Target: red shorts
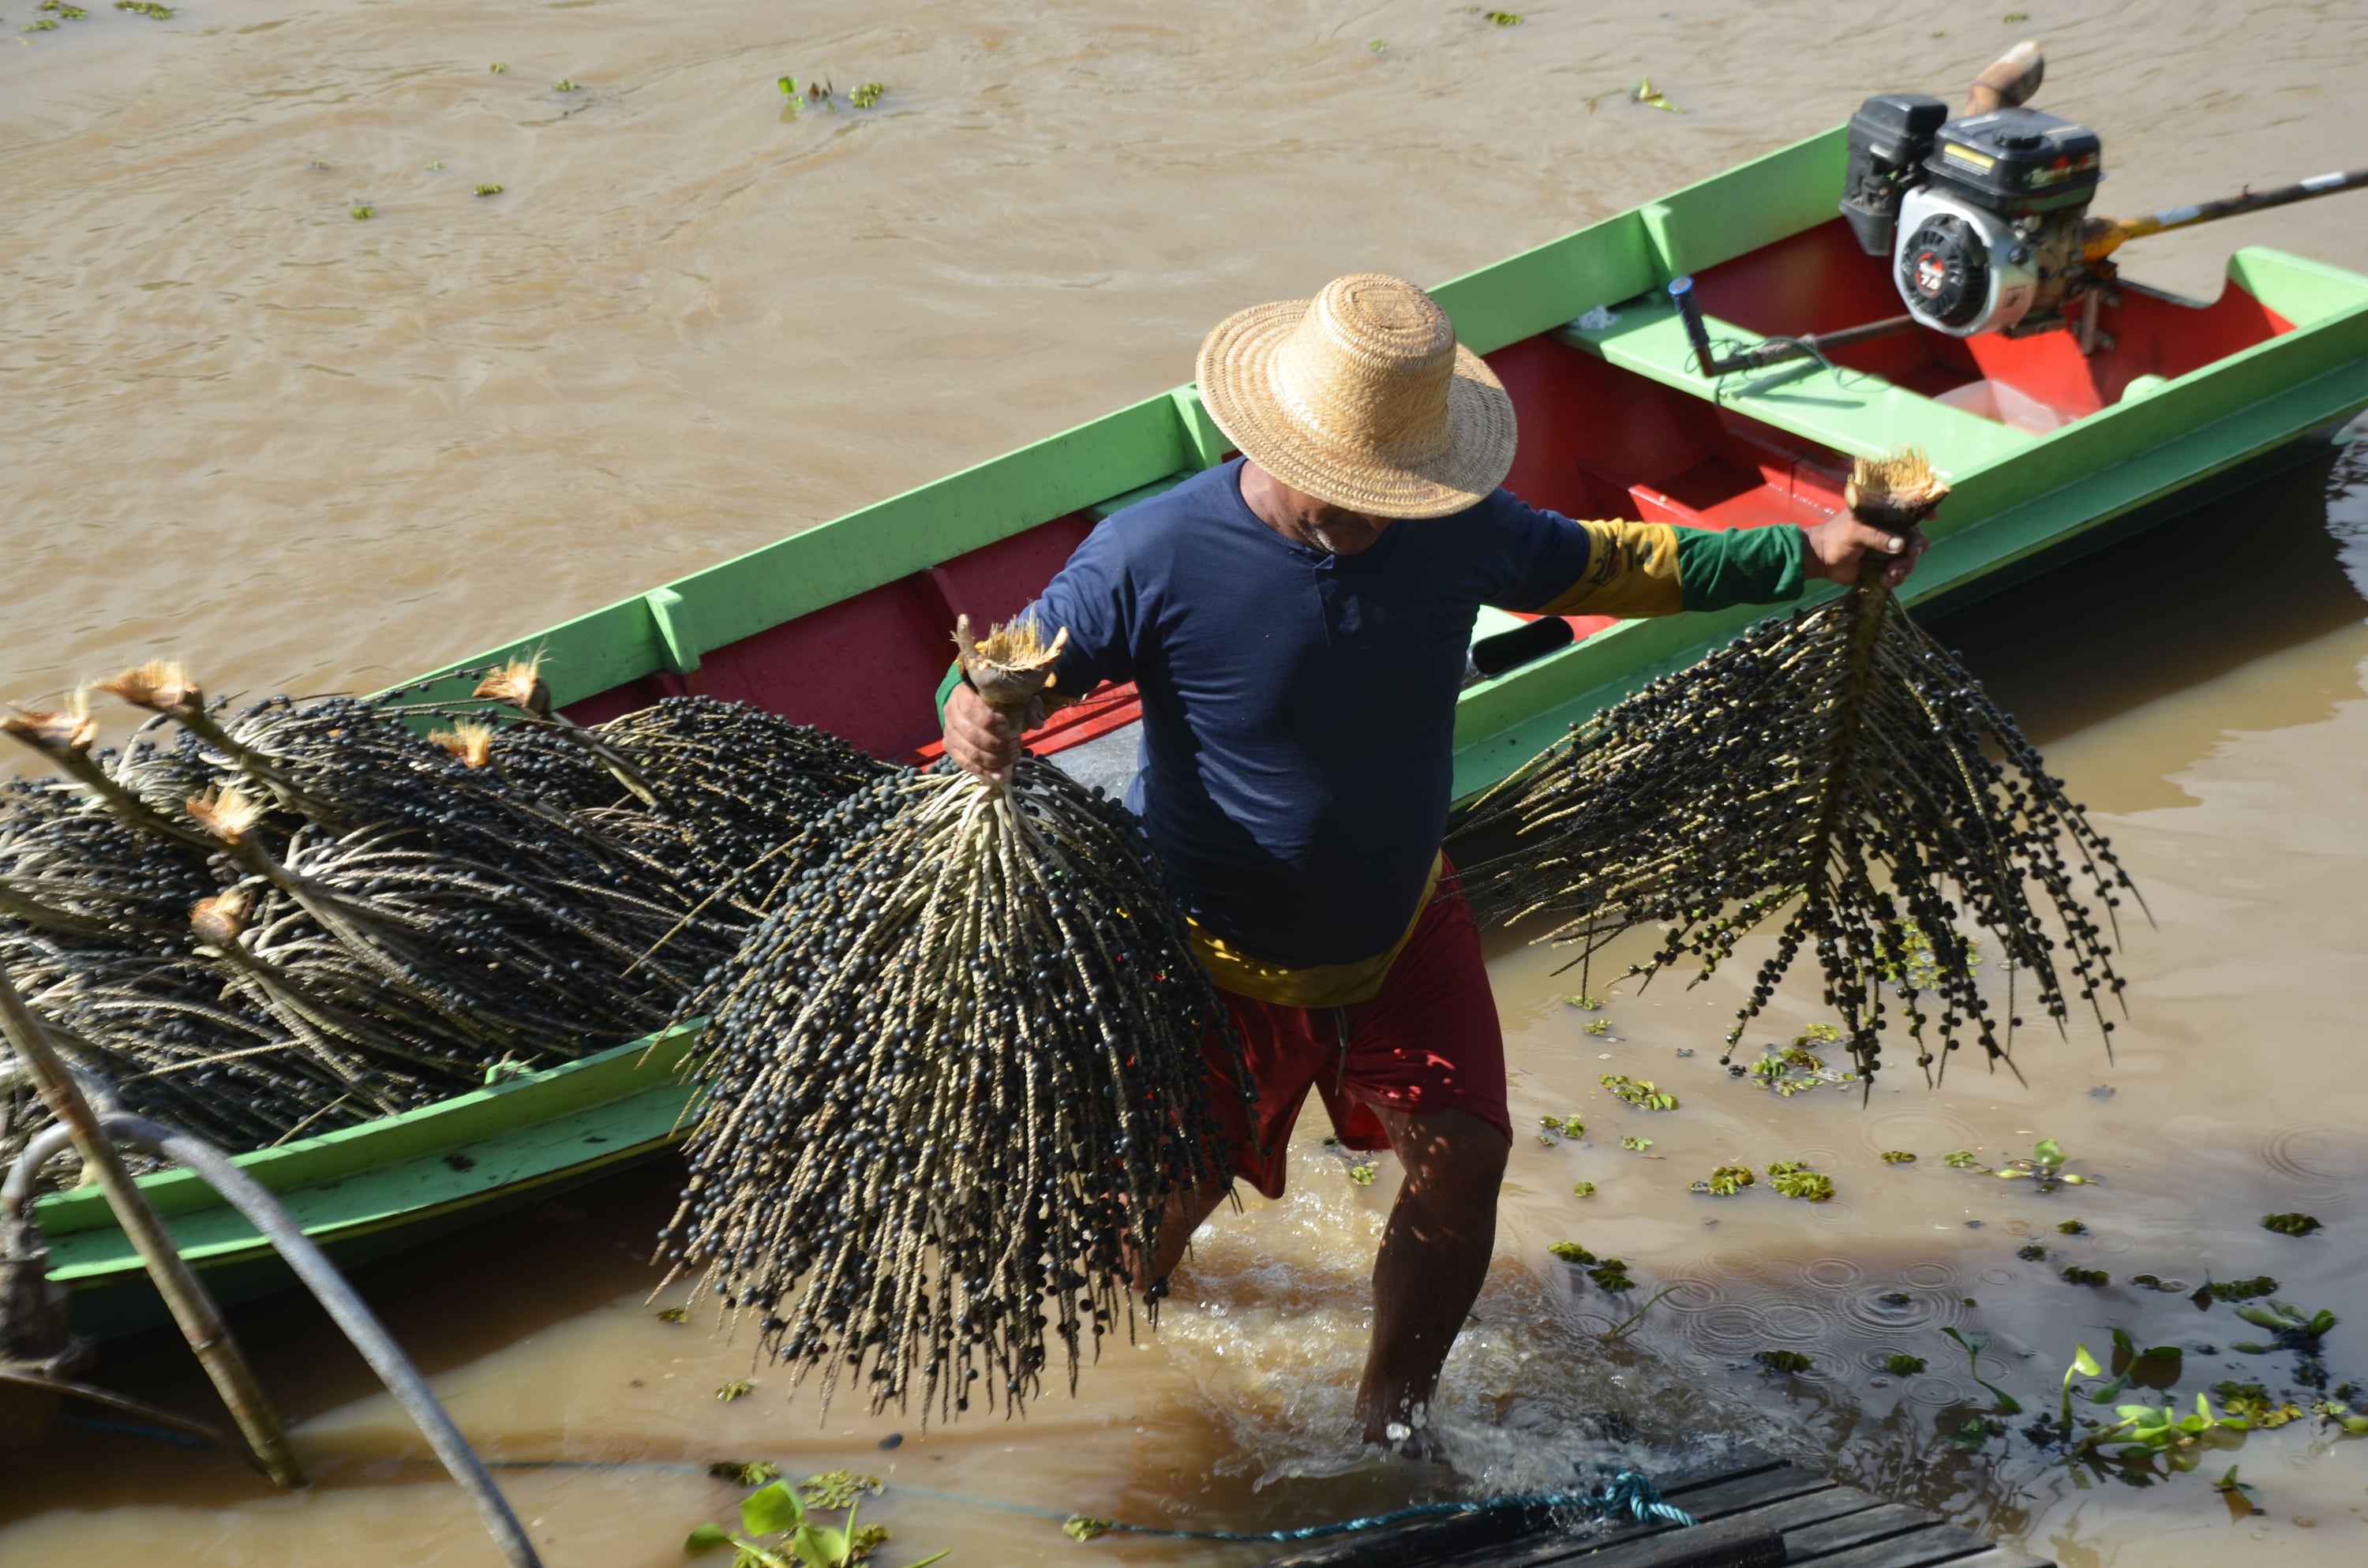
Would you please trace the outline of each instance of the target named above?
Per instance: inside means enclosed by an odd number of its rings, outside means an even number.
[[[1454,1108],[1480,1117],[1511,1137],[1501,1031],[1473,914],[1448,867],[1435,896],[1373,998],[1341,1008],[1302,1008],[1224,994],[1257,1097],[1242,1099],[1216,1040],[1208,1051],[1212,1108],[1226,1128],[1235,1172],[1269,1199],[1282,1196],[1290,1135],[1311,1086],[1320,1095],[1340,1142],[1355,1150],[1383,1150],[1390,1146],[1375,1108],[1421,1115]]]

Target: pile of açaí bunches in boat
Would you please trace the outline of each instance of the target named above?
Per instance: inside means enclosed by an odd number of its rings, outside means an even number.
[[[75,1065],[139,1112],[245,1150],[406,1110],[698,1018],[706,1025],[689,1065],[702,1087],[683,1208],[661,1244],[674,1267],[705,1275],[726,1314],[754,1314],[761,1344],[830,1391],[852,1380],[876,1407],[921,1398],[942,1413],[1024,1401],[1064,1352],[1073,1384],[1081,1350],[1131,1312],[1132,1262],[1151,1254],[1168,1195],[1220,1170],[1224,1148],[1206,1101],[1201,1040],[1224,1016],[1146,838],[1126,811],[1030,757],[1001,782],[881,764],[829,734],[737,704],[684,697],[586,729],[558,714],[530,664],[482,672],[466,701],[448,683],[369,699],[209,700],[177,665],[153,665],[98,687],[151,714],[122,747],[99,750],[86,706],[0,717],[0,729],[41,752],[57,774],[0,790],[0,960]],[[11,1154],[47,1117],[20,1079],[0,1097],[0,1154]],[[1052,658],[1030,635],[975,648],[1032,653],[1038,682]]]
[[[588,731],[558,716],[530,664],[485,673],[468,701],[422,702],[417,692],[239,704],[208,699],[176,665],[150,665],[97,687],[151,714],[121,747],[98,749],[86,696],[62,711],[7,713],[0,728],[40,753],[57,773],[0,789],[0,961],[75,1062],[134,1109],[242,1151],[421,1107],[515,1070],[548,1067],[660,1029],[709,969],[727,961],[762,900],[760,862],[823,809],[890,769],[832,736],[734,703],[676,698]],[[45,1118],[21,1076],[10,1083],[0,1153],[11,1153]]]

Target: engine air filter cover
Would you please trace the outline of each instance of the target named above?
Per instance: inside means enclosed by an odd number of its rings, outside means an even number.
[[[2100,139],[2094,131],[2028,108],[2011,108],[1951,121],[1941,127],[1923,167],[1934,179],[1960,187],[1986,206],[2016,217],[2087,204],[2101,176]]]

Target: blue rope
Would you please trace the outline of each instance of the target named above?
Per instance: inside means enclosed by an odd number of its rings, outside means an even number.
[[[1369,1530],[1417,1519],[1473,1514],[1504,1508],[1538,1507],[1577,1509],[1600,1518],[1629,1517],[1640,1523],[1662,1522],[1688,1528],[1697,1523],[1691,1516],[1664,1500],[1653,1480],[1637,1471],[1622,1471],[1614,1475],[1600,1492],[1508,1494],[1486,1499],[1449,1501],[1412,1506],[1382,1514],[1291,1529],[1266,1531],[1196,1531],[1075,1517],[1088,1535],[1108,1532],[1206,1541],[1292,1543]]]
[[[1079,1540],[1103,1533],[1122,1533],[1164,1539],[1223,1542],[1293,1543],[1371,1530],[1413,1520],[1526,1507],[1575,1509],[1595,1517],[1692,1528],[1697,1522],[1689,1513],[1666,1501],[1650,1477],[1634,1470],[1619,1471],[1598,1492],[1504,1494],[1483,1499],[1434,1502],[1325,1524],[1269,1531],[1213,1531],[1179,1529],[1074,1515],[1008,1500],[973,1497],[914,1483],[899,1483],[896,1490],[999,1511],[1020,1513],[1082,1527]],[[497,1460],[487,1462],[498,1470],[597,1470],[643,1469],[671,1471],[705,1471],[706,1466],[683,1461]],[[59,1425],[99,1433],[142,1437],[194,1449],[213,1447],[200,1439],[151,1426],[62,1414]]]

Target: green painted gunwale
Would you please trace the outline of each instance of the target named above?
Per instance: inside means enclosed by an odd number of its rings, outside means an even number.
[[[1463,340],[1484,354],[1546,332],[1636,374],[1730,404],[1765,423],[1855,455],[1919,445],[1955,490],[1908,598],[1915,602],[1965,589],[2368,409],[2368,278],[2263,248],[2237,251],[2228,275],[2295,328],[2041,437],[2017,432],[1861,374],[1839,382],[1819,369],[1719,390],[1689,369],[1675,316],[1654,302],[1660,286],[1828,221],[1843,177],[1844,132],[1837,128],[1439,287]],[[701,653],[1067,514],[1108,511],[1221,460],[1227,445],[1188,385],[461,663],[447,673],[539,651],[557,700],[568,703],[656,673],[695,670]],[[689,1037],[676,1034],[651,1051],[632,1045],[410,1113],[240,1157],[324,1241],[370,1236],[643,1155],[678,1138],[689,1092],[671,1073]],[[1625,622],[1463,694],[1456,732],[1458,795],[1485,789],[1582,717],[1721,643],[1759,612]],[[54,1277],[86,1290],[138,1278],[138,1261],[95,1192],[42,1199]],[[252,1260],[263,1250],[255,1234],[183,1172],[142,1178],[188,1253],[202,1267]],[[1600,334],[1566,325],[1600,303],[1621,307],[1621,322]]]

